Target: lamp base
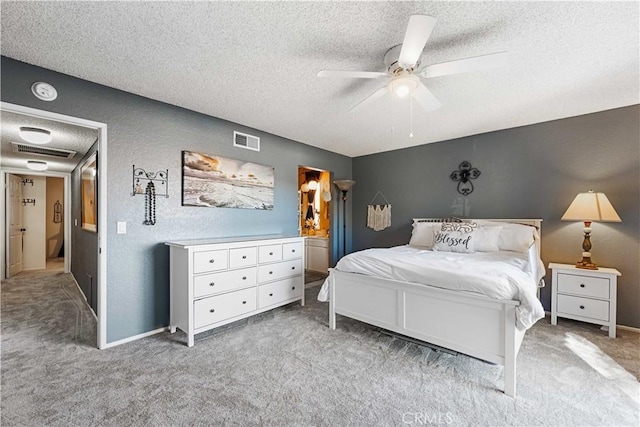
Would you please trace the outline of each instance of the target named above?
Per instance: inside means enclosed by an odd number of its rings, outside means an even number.
[[[599,270],[596,264],[592,262],[591,258],[591,254],[589,252],[585,252],[584,251],[582,260],[576,263],[576,268],[595,270]]]

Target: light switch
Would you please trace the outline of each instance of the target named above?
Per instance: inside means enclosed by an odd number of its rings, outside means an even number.
[[[118,221],[117,224],[117,234],[126,234],[127,230],[126,232],[127,223],[123,221]]]
[[[74,220],[74,226],[77,226],[78,224],[77,218],[75,219]]]

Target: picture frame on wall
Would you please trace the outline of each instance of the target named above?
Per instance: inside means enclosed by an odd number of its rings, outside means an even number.
[[[97,152],[92,155],[82,164],[81,169],[81,228],[84,230],[97,233]]]
[[[183,183],[182,202],[183,206],[250,209],[259,210],[273,210],[274,206],[275,176],[274,167],[230,158],[189,151],[183,151],[182,172]]]

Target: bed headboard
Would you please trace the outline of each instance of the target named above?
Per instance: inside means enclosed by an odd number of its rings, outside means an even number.
[[[413,223],[436,222],[468,222],[478,220],[490,221],[495,222],[505,222],[526,225],[535,227],[538,231],[539,238],[535,240],[536,249],[539,257],[540,257],[541,247],[541,229],[542,219],[470,219],[464,218],[464,219],[453,217],[446,218],[413,218]]]

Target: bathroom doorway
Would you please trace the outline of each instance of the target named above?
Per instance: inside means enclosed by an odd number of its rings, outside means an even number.
[[[331,172],[311,167],[299,166],[298,171],[298,226],[300,235],[307,237],[305,245],[305,283],[315,283],[325,278],[328,273],[330,255],[329,253],[331,233],[331,223],[332,219],[331,210],[332,195],[331,180]]]

